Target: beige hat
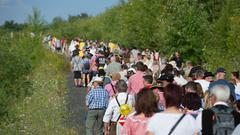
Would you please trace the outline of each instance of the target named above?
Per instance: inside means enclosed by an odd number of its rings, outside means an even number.
[[[176,68],[177,66],[175,61],[171,61],[168,63],[174,67],[172,68]]]

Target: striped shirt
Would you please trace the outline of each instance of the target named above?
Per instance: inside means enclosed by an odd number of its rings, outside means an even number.
[[[109,96],[108,92],[101,87],[97,87],[97,88],[90,90],[86,97],[86,106],[90,109],[106,109],[108,105],[109,97]]]

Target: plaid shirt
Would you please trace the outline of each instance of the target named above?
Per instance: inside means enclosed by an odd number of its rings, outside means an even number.
[[[107,91],[101,87],[98,87],[95,89],[90,90],[86,97],[86,105],[87,105],[89,109],[106,109],[108,105],[109,97],[109,95]]]

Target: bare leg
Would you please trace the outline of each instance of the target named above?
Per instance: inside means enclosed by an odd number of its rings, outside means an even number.
[[[85,74],[83,72],[82,77],[83,82],[82,80],[83,83],[83,86],[85,86]]]
[[[77,83],[79,87],[81,84],[81,79],[76,79],[78,80]]]
[[[74,79],[75,86],[78,86],[78,79]]]

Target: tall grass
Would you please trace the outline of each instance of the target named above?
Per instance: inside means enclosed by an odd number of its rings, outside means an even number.
[[[17,55],[18,56],[26,57],[21,60],[24,61],[29,61],[29,70],[23,74],[25,81],[29,82],[29,86],[25,88],[32,92],[23,96],[22,100],[16,100],[10,105],[8,105],[10,109],[8,109],[5,121],[1,121],[0,126],[0,134],[7,135],[33,135],[71,135],[78,134],[72,129],[70,129],[64,126],[65,120],[68,116],[66,109],[65,95],[67,91],[66,84],[66,78],[65,74],[68,67],[67,63],[64,60],[63,56],[54,54],[47,50],[44,50],[41,44],[41,37],[30,38],[29,36],[24,35],[20,35],[10,42],[13,45],[11,46]],[[14,44],[18,43],[17,44],[19,49],[15,49]],[[18,92],[23,89],[20,89],[15,91]],[[6,50],[11,50],[11,47]],[[20,73],[21,69],[18,69]],[[20,86],[21,84],[15,84]]]

